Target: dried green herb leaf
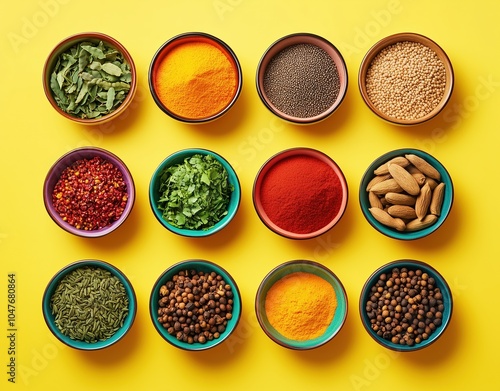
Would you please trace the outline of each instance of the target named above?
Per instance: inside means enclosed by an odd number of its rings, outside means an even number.
[[[101,69],[105,72],[111,75],[115,76],[119,76],[123,73],[122,72],[121,68],[114,64],[110,62],[109,62],[102,64]]]
[[[109,111],[113,107],[113,103],[115,98],[115,91],[113,87],[112,87],[108,90],[107,95],[106,107]]]

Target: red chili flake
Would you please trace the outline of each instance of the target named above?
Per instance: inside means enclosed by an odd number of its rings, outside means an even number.
[[[108,226],[121,217],[128,200],[127,186],[119,169],[110,162],[99,157],[95,157],[91,159],[82,159],[77,161],[63,171],[53,190],[52,198],[54,207],[63,220],[78,229],[87,230],[97,230]]]

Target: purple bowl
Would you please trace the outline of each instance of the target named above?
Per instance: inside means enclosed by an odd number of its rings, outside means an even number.
[[[81,147],[73,150],[65,154],[58,159],[49,170],[45,179],[43,190],[44,205],[49,215],[56,224],[66,231],[77,236],[92,238],[104,236],[110,233],[122,225],[129,215],[133,207],[135,199],[135,185],[131,174],[127,167],[122,160],[110,152],[101,148],[95,147]],[[58,212],[56,211],[52,201],[52,193],[63,171],[68,167],[77,161],[83,159],[91,159],[95,157],[99,157],[111,163],[120,170],[127,187],[128,199],[124,210],[120,218],[109,225],[103,228],[95,230],[88,230],[78,229],[62,219]]]

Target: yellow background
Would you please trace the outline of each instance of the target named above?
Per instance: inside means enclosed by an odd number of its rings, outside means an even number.
[[[0,146],[0,389],[48,389],[99,390],[112,389],[260,389],[383,390],[416,385],[428,390],[451,389],[497,389],[499,383],[495,357],[500,346],[497,334],[500,317],[497,307],[499,274],[498,225],[498,166],[500,85],[499,24],[500,2],[493,0],[459,2],[447,0],[306,1],[220,0],[192,1],[133,1],[29,0],[2,2],[0,17],[0,108],[2,116]],[[104,127],[82,127],[57,116],[44,96],[41,81],[43,62],[55,43],[74,33],[93,30],[107,33],[122,42],[134,58],[139,76],[138,95],[127,115]],[[444,48],[454,65],[456,84],[452,99],[439,117],[424,125],[411,128],[393,127],[374,116],[363,103],[357,87],[358,67],[369,46],[389,34],[406,31],[428,35]],[[274,153],[296,145],[320,149],[330,155],[343,170],[349,185],[349,205],[341,222],[325,236],[305,241],[290,241],[271,233],[258,219],[251,201],[252,184],[259,167]],[[439,341],[422,351],[406,354],[393,353],[377,345],[362,328],[358,311],[359,294],[366,278],[380,265],[399,258],[414,258],[430,263],[442,273],[452,288],[455,304],[451,325]],[[366,167],[381,154],[403,146],[424,149],[443,163],[453,176],[456,197],[451,214],[439,231],[427,238],[411,242],[394,241],[376,232],[363,218],[358,201],[359,183]],[[180,32],[203,31],[219,37],[234,49],[243,67],[244,85],[239,101],[225,117],[200,127],[176,123],[155,106],[148,89],[147,74],[152,56],[162,43]],[[132,280],[140,306],[132,330],[122,341],[106,350],[86,353],[67,348],[51,335],[40,313],[43,290],[54,273],[67,264],[82,258],[98,258],[116,265]],[[233,338],[214,349],[197,353],[182,352],[167,344],[153,328],[148,311],[149,294],[154,281],[169,265],[187,258],[205,258],[224,266],[238,282],[243,298],[243,315]],[[323,35],[341,50],[348,66],[349,88],[341,108],[325,122],[310,126],[296,126],[276,120],[259,101],[254,81],[257,64],[266,47],[285,34],[304,31]],[[337,338],[317,350],[298,352],[285,349],[271,342],[258,326],[254,312],[254,297],[262,277],[278,263],[299,258],[316,260],[330,267],[345,284],[349,300],[347,321]],[[42,183],[50,166],[65,152],[82,145],[97,145],[118,154],[130,168],[135,180],[138,200],[126,224],[109,236],[93,240],[75,237],[61,230],[48,216],[42,202]],[[225,156],[235,166],[242,185],[242,202],[236,218],[225,231],[205,239],[180,238],[161,227],[150,210],[147,193],[151,173],[168,154],[186,147],[207,147]],[[7,383],[7,273],[17,273],[17,384]]]

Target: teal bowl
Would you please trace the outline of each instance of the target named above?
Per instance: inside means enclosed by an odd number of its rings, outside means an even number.
[[[447,328],[451,320],[453,309],[453,302],[451,290],[448,284],[444,278],[435,268],[424,262],[416,260],[406,259],[403,259],[390,262],[380,267],[370,275],[363,287],[360,295],[359,310],[362,324],[370,336],[378,343],[386,348],[397,351],[404,352],[409,352],[418,350],[427,347],[437,341],[443,334]],[[382,274],[390,274],[394,268],[406,268],[409,270],[415,270],[419,269],[430,277],[434,278],[436,287],[441,291],[444,308],[442,312],[442,319],[441,323],[428,338],[412,345],[403,345],[384,338],[376,333],[373,329],[367,310],[367,304],[372,294],[372,289],[379,280]]]
[[[347,318],[348,306],[348,300],[346,292],[343,285],[337,276],[333,272],[323,265],[314,261],[304,260],[294,260],[283,263],[271,270],[263,279],[257,291],[255,302],[255,311],[260,326],[266,335],[273,341],[279,345],[294,350],[307,350],[317,348],[331,341],[339,332],[342,328]],[[266,313],[265,306],[266,297],[269,290],[275,283],[284,277],[295,272],[300,272],[311,273],[322,278],[331,284],[334,290],[337,300],[337,307],[335,311],[334,316],[330,324],[322,335],[316,338],[304,341],[299,341],[287,338],[277,331],[270,323]]]
[[[63,268],[54,275],[48,284],[43,294],[42,309],[44,319],[49,329],[56,338],[67,346],[80,350],[91,351],[106,348],[116,343],[124,337],[131,328],[134,322],[137,310],[137,301],[134,289],[128,278],[118,269],[112,265],[106,262],[98,260],[81,260],[70,264]],[[123,285],[127,294],[129,303],[128,308],[128,313],[124,320],[123,325],[109,338],[103,341],[99,341],[92,343],[86,342],[82,340],[72,339],[68,336],[62,333],[56,324],[51,308],[51,298],[60,282],[67,274],[72,272],[77,269],[83,267],[88,267],[101,268],[108,271],[117,278]]]
[[[161,225],[175,234],[187,237],[206,237],[220,231],[228,225],[235,216],[239,208],[241,197],[241,186],[237,175],[235,171],[228,161],[218,154],[210,150],[197,148],[191,148],[178,151],[165,158],[159,165],[154,172],[151,179],[149,187],[149,202],[154,215]],[[212,227],[207,229],[184,229],[176,227],[163,218],[162,212],[158,207],[158,201],[161,195],[159,190],[161,173],[168,167],[182,163],[185,158],[195,155],[195,154],[208,155],[214,156],[226,170],[228,174],[228,181],[234,188],[229,201],[227,213],[223,218]]]
[[[150,294],[149,309],[151,319],[154,327],[162,338],[171,345],[177,348],[188,351],[201,351],[210,349],[222,343],[232,334],[240,320],[242,309],[242,304],[240,292],[237,283],[229,273],[222,267],[210,261],[199,259],[192,259],[179,262],[167,268],[158,278],[154,284]],[[160,289],[163,285],[172,280],[173,276],[182,271],[189,271],[191,270],[207,273],[214,272],[221,276],[225,283],[230,285],[233,296],[232,318],[228,320],[228,323],[224,332],[220,334],[219,338],[208,340],[204,343],[196,342],[191,343],[178,340],[175,335],[169,334],[158,318],[160,293]]]
[[[361,181],[359,191],[359,201],[362,213],[370,225],[379,232],[388,237],[401,240],[413,240],[423,238],[438,230],[448,217],[452,207],[454,198],[454,189],[452,179],[449,173],[440,161],[425,151],[409,148],[404,148],[388,152],[379,157],[372,162],[364,174]],[[422,158],[432,165],[440,174],[441,180],[445,185],[444,197],[440,214],[436,222],[428,227],[415,231],[399,231],[384,225],[375,219],[369,211],[370,205],[369,196],[366,190],[367,186],[374,176],[374,170],[381,165],[395,157],[402,156],[406,154],[413,154]]]

